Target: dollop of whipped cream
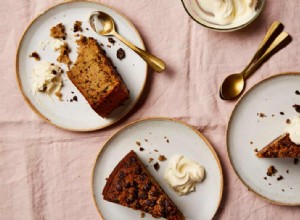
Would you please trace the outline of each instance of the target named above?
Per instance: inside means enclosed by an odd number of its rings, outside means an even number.
[[[255,8],[257,4],[257,0],[198,0],[198,5],[200,9],[200,15],[203,19],[215,24],[223,25],[227,25],[232,23],[241,24],[247,22],[250,18],[254,16],[256,11]]]
[[[34,67],[33,72],[33,80],[34,90],[39,92],[43,92],[50,95],[54,93],[58,94],[60,91],[63,84],[61,75],[64,71],[58,66],[45,61],[41,61],[43,62],[40,62]]]
[[[289,125],[288,123],[284,131],[287,133],[289,133],[289,138],[290,136],[291,141],[298,145],[300,145],[300,115],[296,116],[291,119]]]
[[[189,193],[190,192],[195,191],[196,185],[197,182],[201,182],[204,178],[205,174],[205,172],[204,168],[194,161],[188,158],[181,155],[176,155],[171,158],[167,168],[165,172],[164,177],[165,180],[172,189],[180,195],[184,195]]]

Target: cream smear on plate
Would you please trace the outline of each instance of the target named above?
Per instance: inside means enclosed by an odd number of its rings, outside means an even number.
[[[37,63],[33,70],[33,83],[34,91],[41,92],[43,92],[51,96],[54,92],[57,96],[59,94],[63,84],[61,75],[64,71],[58,66],[45,61],[44,61]]]
[[[291,141],[298,145],[300,145],[300,115],[296,116],[291,119],[289,125],[288,123],[284,131],[287,133],[289,133],[289,138],[290,136]]]
[[[205,173],[204,168],[194,161],[188,158],[181,155],[176,155],[171,158],[171,159],[165,172],[164,177],[165,180],[168,184],[176,193],[180,195],[184,195],[189,193],[195,191],[196,185],[199,182],[203,181]]]
[[[212,23],[220,25],[225,25],[234,24],[237,26],[241,25],[245,23],[255,16],[256,10],[257,0],[197,0],[198,5],[200,10],[199,11],[200,16],[205,20]]]

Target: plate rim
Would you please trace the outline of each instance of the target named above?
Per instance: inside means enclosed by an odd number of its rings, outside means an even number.
[[[250,92],[260,85],[275,78],[285,76],[300,76],[300,72],[295,72],[291,71],[289,72],[282,72],[268,77],[258,82],[252,86],[249,90],[244,93],[244,95],[239,98],[231,113],[229,120],[227,124],[226,133],[226,143],[227,157],[235,173],[244,186],[246,186],[248,190],[264,200],[270,202],[270,203],[282,206],[300,206],[300,202],[296,203],[288,203],[276,201],[266,197],[262,195],[257,192],[249,185],[242,179],[237,171],[237,169],[233,164],[230,151],[229,142],[229,130],[232,120],[233,116],[240,105],[241,101],[248,96]]]
[[[116,136],[124,131],[128,128],[142,122],[156,120],[166,121],[171,122],[175,122],[180,124],[188,128],[189,128],[199,136],[199,138],[203,140],[213,155],[217,164],[220,175],[220,190],[218,203],[216,207],[216,209],[212,217],[213,218],[214,218],[218,211],[220,207],[222,200],[223,196],[224,184],[224,177],[222,165],[219,158],[217,153],[213,147],[207,139],[202,133],[192,126],[185,122],[178,119],[166,117],[146,117],[148,118],[138,119],[133,121],[126,124],[107,138],[101,146],[101,148],[98,152],[95,160],[93,164],[93,167],[91,177],[91,186],[90,184],[93,201],[93,202],[96,209],[102,219],[106,220],[102,215],[101,211],[100,211],[96,202],[96,200],[94,192],[94,173],[97,162],[100,156],[103,152],[105,148],[107,148],[108,143],[112,141]]]
[[[87,132],[99,130],[106,128],[116,123],[122,119],[131,112],[136,105],[140,99],[144,91],[146,83],[148,79],[149,71],[148,65],[146,62],[146,70],[145,72],[146,76],[142,86],[142,88],[135,101],[133,102],[132,107],[120,114],[116,120],[113,120],[106,124],[96,127],[84,129],[76,129],[70,128],[53,123],[50,119],[43,115],[35,106],[25,94],[23,90],[21,81],[20,79],[19,64],[20,48],[23,42],[24,38],[28,31],[32,26],[41,16],[45,14],[49,11],[59,6],[67,4],[79,2],[86,3],[92,3],[100,5],[108,8],[112,10],[122,17],[133,29],[139,39],[139,40],[142,45],[142,49],[146,50],[144,42],[142,37],[134,25],[123,13],[111,6],[95,0],[64,0],[64,1],[53,5],[46,8],[43,12],[39,13],[30,21],[28,25],[23,32],[18,43],[16,52],[15,67],[15,74],[17,82],[18,87],[21,92],[23,99],[34,113],[41,119],[49,124],[61,129],[69,131],[78,132]]]

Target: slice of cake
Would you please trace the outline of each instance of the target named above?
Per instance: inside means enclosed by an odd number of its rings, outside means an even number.
[[[162,217],[169,220],[181,220],[185,219],[183,215],[163,190],[138,157],[134,151],[130,151],[118,164],[110,175],[104,188],[102,193],[105,200],[121,205],[137,210],[151,214],[153,217],[158,218]]]
[[[81,38],[75,42],[79,45],[78,52],[78,56],[76,61],[72,67],[67,73],[68,77],[83,95],[93,109],[102,117],[106,117],[125,100],[129,97],[129,93],[125,84],[108,57],[107,57],[94,38],[81,36]]]
[[[300,145],[295,144],[291,139],[289,133],[287,133],[280,136],[274,140],[265,147],[259,151],[258,150],[257,157],[262,158],[295,158],[300,157]]]

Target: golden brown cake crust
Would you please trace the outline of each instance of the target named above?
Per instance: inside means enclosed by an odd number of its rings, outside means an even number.
[[[183,215],[159,185],[138,157],[134,151],[130,151],[118,164],[110,175],[104,188],[102,193],[105,200],[119,204],[136,210],[140,210],[148,213],[157,218],[163,217],[169,220],[183,220],[185,219]]]
[[[93,109],[102,117],[106,117],[118,106],[130,96],[128,90],[122,79],[113,66],[109,58],[104,53],[94,38],[81,36],[81,38],[75,42],[78,44],[78,56],[76,61],[72,67],[67,73],[69,78],[83,95]]]
[[[262,158],[295,158],[300,157],[300,146],[291,141],[291,140],[288,133],[282,135],[273,141],[257,153],[257,157]]]

